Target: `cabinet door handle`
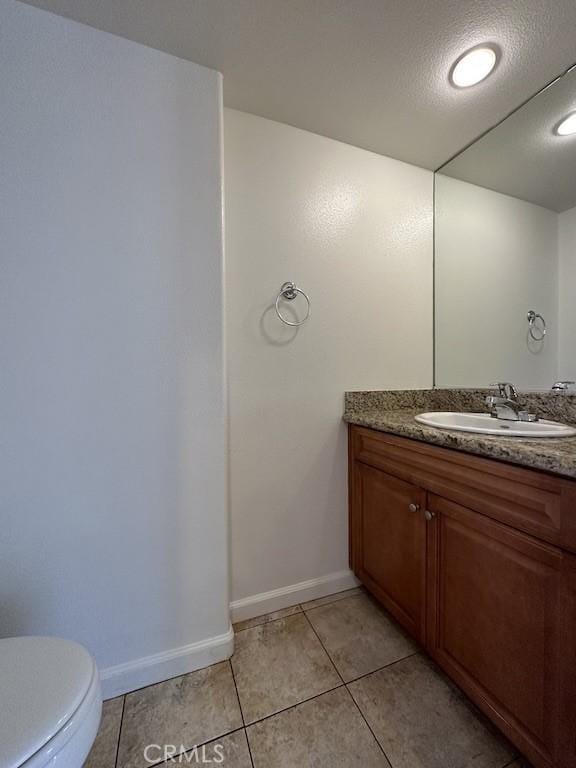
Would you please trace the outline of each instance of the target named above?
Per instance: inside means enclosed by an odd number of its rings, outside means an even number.
[[[409,511],[413,513],[417,512],[420,508],[419,504],[411,503],[408,506]]]
[[[430,522],[432,520],[436,513],[429,510],[425,510],[424,513],[424,514],[426,521]]]

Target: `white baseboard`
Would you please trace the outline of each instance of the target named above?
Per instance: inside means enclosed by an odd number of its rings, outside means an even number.
[[[100,675],[104,699],[109,699],[141,688],[156,683],[200,669],[230,658],[234,650],[234,633],[231,625],[229,630],[224,634],[184,646],[137,659],[101,670]],[[234,601],[230,605],[231,617],[233,621],[240,621],[311,600],[356,587],[359,583],[351,571],[345,570]]]
[[[184,646],[155,654],[101,670],[100,675],[104,700],[108,699],[137,689],[200,669],[230,658],[234,649],[234,633],[231,625],[228,631],[224,634]]]
[[[234,601],[230,604],[231,616],[233,622],[241,621],[304,602],[356,587],[360,583],[349,569],[324,576],[244,598]]]

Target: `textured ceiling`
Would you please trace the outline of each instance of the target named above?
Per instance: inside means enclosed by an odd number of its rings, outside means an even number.
[[[561,212],[576,206],[576,135],[560,137],[554,133],[554,129],[563,117],[576,110],[576,70],[573,70],[534,98],[452,161],[441,171],[445,174]]]
[[[572,0],[27,0],[34,5],[224,72],[225,105],[292,125],[429,168],[437,167],[576,61],[576,3]],[[483,41],[491,41],[502,46],[502,59],[494,75],[473,89],[455,90],[446,79],[451,64],[462,51]]]

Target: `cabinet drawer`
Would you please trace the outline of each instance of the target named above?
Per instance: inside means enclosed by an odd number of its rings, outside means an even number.
[[[433,493],[444,497],[563,548],[576,551],[576,482],[553,476],[546,473],[427,444],[361,427],[351,426],[350,444],[356,460],[383,470]]]

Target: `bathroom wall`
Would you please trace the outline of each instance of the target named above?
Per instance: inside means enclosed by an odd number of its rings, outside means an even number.
[[[559,345],[558,378],[566,380],[576,380],[576,303],[575,299],[576,277],[576,207],[562,213],[558,215],[559,227],[559,311],[560,315],[559,328],[560,333]]]
[[[54,634],[84,642],[98,660],[107,696],[204,665],[228,655],[232,649],[229,621],[222,322],[221,79],[217,73],[10,0],[0,0],[0,134],[2,138],[0,185],[1,276],[0,285],[0,424],[0,634]]]
[[[465,182],[438,174],[436,178],[436,282],[437,386],[466,387],[488,386],[495,381],[511,381],[524,388],[550,388],[557,367],[558,327],[558,214],[545,208]],[[545,317],[550,332],[544,344],[528,342],[526,314],[531,308]]]
[[[428,387],[432,382],[432,174],[427,171],[275,122],[225,109],[225,165],[227,337],[229,382],[233,616],[248,616],[355,584],[348,569],[346,431],[341,419],[345,389]],[[293,279],[310,295],[311,313],[308,322],[297,331],[281,324],[272,307],[282,282]],[[299,298],[293,311],[303,312]]]

